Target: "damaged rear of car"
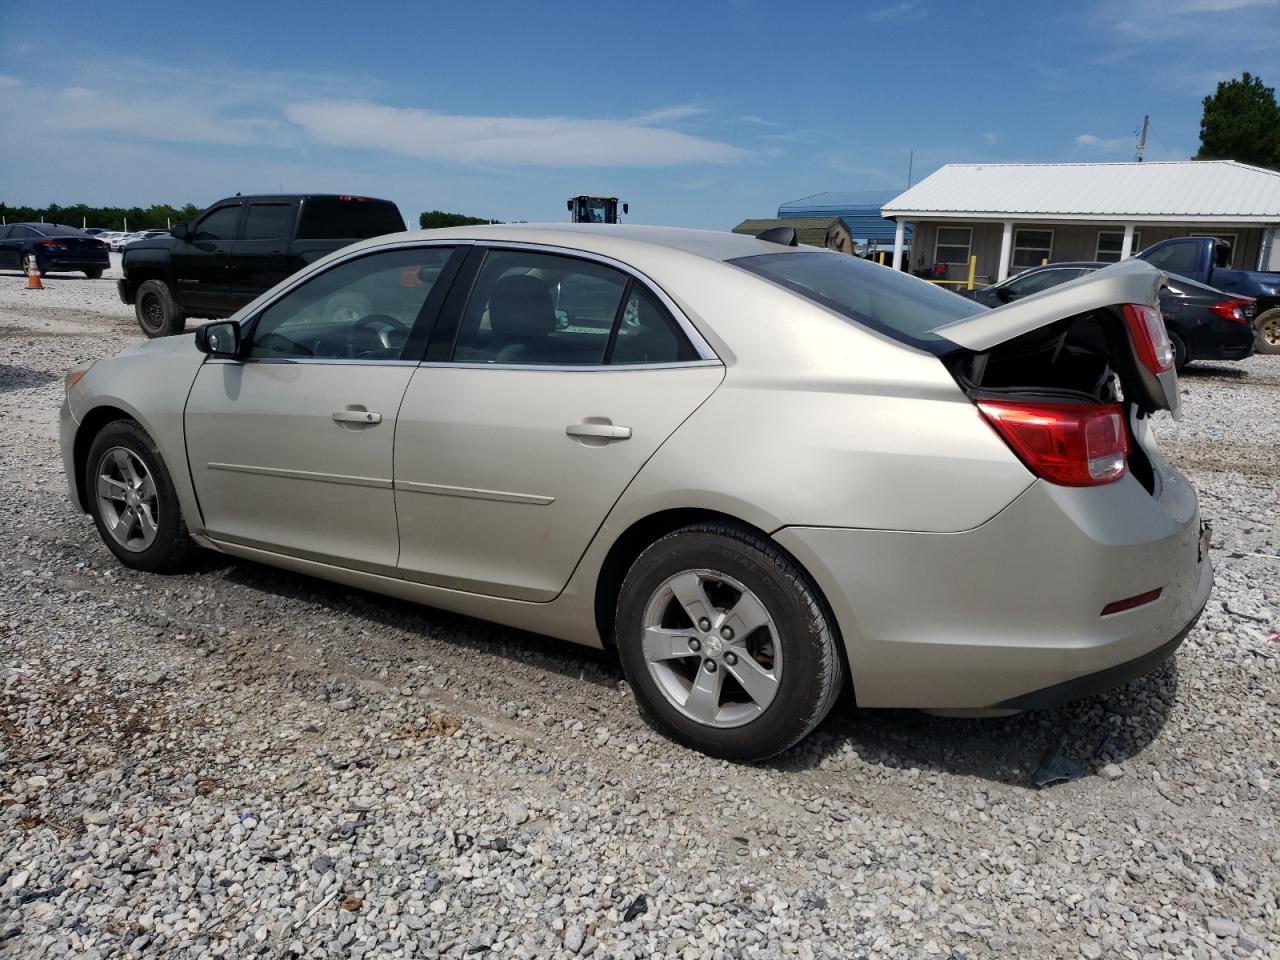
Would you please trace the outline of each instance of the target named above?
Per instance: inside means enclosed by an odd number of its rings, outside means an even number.
[[[1144,674],[1172,655],[1198,618],[1212,587],[1212,572],[1195,490],[1162,456],[1150,426],[1161,410],[1180,416],[1174,358],[1157,306],[1163,273],[1133,259],[992,311],[976,305],[965,315],[940,323],[923,321],[934,302],[908,278],[851,270],[848,289],[830,277],[843,267],[770,257],[767,264],[738,263],[873,331],[935,356],[978,415],[958,421],[947,439],[974,449],[993,433],[1027,472],[1027,485],[992,516],[969,529],[856,529],[804,524],[775,531],[774,538],[809,568],[837,609],[859,706],[979,710],[1036,709],[1105,690]],[[920,311],[889,308],[898,289],[925,302]],[[974,488],[956,473],[956,504],[973,498]],[[889,293],[867,295],[868,281]],[[935,305],[945,311],[954,297]]]

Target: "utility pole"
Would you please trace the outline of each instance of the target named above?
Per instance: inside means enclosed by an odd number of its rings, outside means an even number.
[[[909,189],[912,184],[913,170],[914,150],[912,149],[909,154],[909,163],[907,189]]]
[[[1143,163],[1149,125],[1149,115],[1144,115],[1144,118],[1136,150],[1136,161]]]

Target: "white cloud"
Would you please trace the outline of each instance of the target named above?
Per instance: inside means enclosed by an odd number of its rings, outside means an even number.
[[[769,127],[778,127],[782,125],[778,122],[769,120],[754,114],[743,114],[738,117],[739,121],[753,125]]]
[[[48,128],[72,131],[97,131],[127,135],[145,140],[181,143],[248,145],[263,142],[268,136],[279,132],[282,124],[269,118],[228,116],[216,108],[179,95],[154,95],[150,97],[120,97],[73,85],[56,91],[41,99],[41,112]]]
[[[658,109],[641,115],[633,119],[633,123],[645,126],[672,122],[697,116],[703,115],[709,112],[707,108],[696,104],[687,104]]]
[[[1129,136],[1109,138],[1102,138],[1090,133],[1084,133],[1075,137],[1074,141],[1077,146],[1090,149],[1102,154],[1123,154],[1132,153],[1135,148],[1135,139]]]
[[[876,9],[867,14],[867,19],[873,22],[905,21],[909,22],[922,20],[928,13],[927,8],[914,0],[902,0],[899,2]]]
[[[580,166],[657,167],[696,163],[726,163],[746,158],[749,152],[725,143],[631,121],[561,117],[497,117],[449,114],[413,108],[393,107],[360,100],[327,100],[291,104],[285,108],[286,117],[313,139],[326,145],[382,151],[400,155],[462,163],[484,163],[502,166]]]
[[[1000,138],[999,134],[995,132],[983,132],[980,136],[985,145],[994,145],[999,142]]]
[[[19,78],[15,76],[7,74],[0,74],[0,89],[12,89],[23,85],[23,81]]]

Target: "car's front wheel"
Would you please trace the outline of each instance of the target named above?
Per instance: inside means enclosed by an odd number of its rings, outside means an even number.
[[[158,573],[177,571],[185,567],[198,549],[189,535],[171,478],[158,449],[147,433],[133,420],[118,420],[110,423],[99,432],[91,444],[85,467],[84,483],[91,514],[103,540],[112,553],[127,566]]]
[[[844,669],[826,608],[801,568],[767,539],[744,528],[720,524],[688,526],[659,540],[642,553],[626,575],[619,599],[615,631],[622,666],[644,714],[667,736],[712,756],[741,761],[762,760],[785,750],[809,734],[827,715],[840,691]]]
[[[182,333],[185,326],[185,314],[177,303],[167,285],[161,280],[148,280],[138,287],[135,297],[135,311],[137,320],[142,330],[148,337],[155,338]]]
[[[94,280],[99,279],[103,276],[103,268],[90,268],[83,271],[88,279]]]

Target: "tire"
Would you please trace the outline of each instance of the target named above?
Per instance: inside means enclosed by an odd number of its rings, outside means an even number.
[[[829,613],[804,571],[765,537],[728,524],[698,524],[670,533],[639,555],[624,579],[617,607],[615,633],[622,666],[644,717],[669,738],[709,755],[735,761],[760,761],[782,752],[808,735],[829,713],[843,685],[843,663]],[[676,591],[696,609],[712,608],[701,629]]]
[[[91,280],[96,280],[101,278],[103,274],[103,268],[93,268],[83,271],[86,277]]]
[[[1181,373],[1190,361],[1187,356],[1187,351],[1185,343],[1178,334],[1170,332],[1169,337],[1173,352],[1175,372]]]
[[[33,266],[38,268],[38,262],[34,254],[24,254],[21,258],[20,266],[21,272],[25,275],[29,274]],[[43,274],[45,271],[39,271]]]
[[[1280,307],[1273,307],[1264,311],[1255,318],[1255,326],[1257,330],[1256,352],[1262,354],[1280,354]]]
[[[170,475],[154,442],[135,421],[123,419],[110,422],[93,439],[85,465],[83,478],[91,515],[106,546],[126,566],[154,573],[176,572],[186,568],[199,549],[190,538]],[[152,529],[149,534],[144,519],[151,519]],[[126,487],[134,487],[131,503]]]
[[[186,319],[184,312],[174,299],[171,292],[165,283],[159,280],[148,280],[140,285],[135,295],[135,314],[140,327],[148,337],[153,338],[176,335],[183,332]]]

